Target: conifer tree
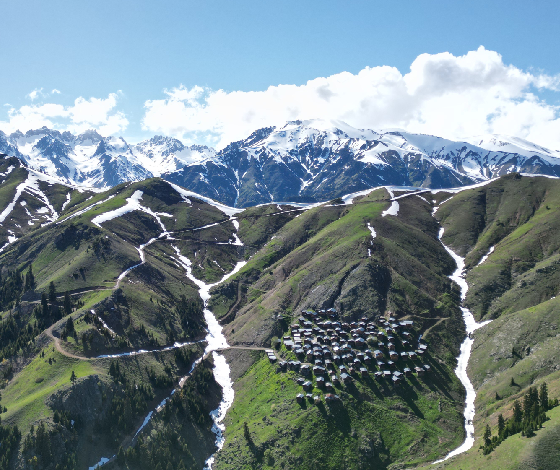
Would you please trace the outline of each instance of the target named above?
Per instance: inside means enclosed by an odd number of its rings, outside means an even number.
[[[29,265],[29,267],[25,277],[25,289],[26,291],[34,288],[35,286],[35,281],[34,276],[32,270],[32,265]]]
[[[514,403],[513,408],[513,419],[515,423],[521,423],[523,415],[520,403],[519,403],[517,399]]]
[[[48,317],[49,315],[49,311],[48,306],[47,297],[44,292],[41,295],[41,302],[42,316],[44,317]]]
[[[49,301],[52,303],[56,302],[56,290],[55,285],[53,281],[51,281],[49,285]]]
[[[75,329],[72,317],[69,317],[66,323],[65,327],[66,333],[70,336],[74,336],[75,334]]]
[[[65,293],[64,300],[64,311],[65,315],[69,315],[72,311],[72,303],[69,294],[67,290]]]
[[[549,400],[548,395],[548,390],[546,382],[542,382],[540,389],[539,400],[540,407],[543,411],[547,411],[548,409],[548,404]]]
[[[484,433],[483,438],[485,447],[489,447],[491,444],[491,430],[488,424],[487,423]]]
[[[503,438],[503,436],[505,428],[505,421],[502,414],[501,413],[498,417],[498,434],[499,438]]]

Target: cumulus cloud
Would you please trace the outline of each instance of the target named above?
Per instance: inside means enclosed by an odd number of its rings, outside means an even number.
[[[44,103],[33,105],[26,105],[19,108],[9,107],[8,112],[8,121],[0,121],[0,129],[6,133],[10,133],[19,130],[23,132],[45,126],[51,128],[79,133],[89,129],[97,129],[100,134],[105,136],[122,133],[127,127],[129,123],[124,113],[116,110],[119,93],[110,93],[107,98],[93,98],[86,99],[82,97],[77,98],[72,105],[68,106],[54,103]],[[35,91],[41,93],[40,89]]]
[[[291,85],[270,86],[267,90],[250,92],[215,90],[198,86],[189,88],[182,85],[165,91],[165,98],[146,101],[142,125],[144,130],[197,141],[205,138],[220,147],[232,141],[244,138],[257,128],[272,125],[282,125],[286,120],[316,118],[342,120],[355,127],[376,129],[401,128],[413,132],[428,133],[454,139],[489,133],[500,133],[522,137],[553,148],[560,149],[560,129],[559,108],[539,99],[538,94],[541,90],[560,91],[560,77],[522,70],[512,65],[505,65],[500,54],[481,47],[460,57],[447,53],[419,55],[412,64],[409,72],[403,75],[396,68],[388,66],[367,67],[356,74],[346,72],[311,80],[301,86]]]
[[[44,96],[42,92],[43,88],[36,88],[28,94],[25,96],[28,98],[32,101],[36,100],[37,99],[42,96]]]

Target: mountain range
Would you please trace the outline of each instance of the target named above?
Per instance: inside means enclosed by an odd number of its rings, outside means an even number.
[[[383,185],[447,188],[468,185],[512,172],[560,176],[560,151],[550,150],[519,138],[500,135],[479,136],[460,141],[452,141],[438,137],[395,130],[356,129],[340,121],[309,120],[288,122],[282,127],[268,127],[259,129],[243,140],[231,143],[221,150],[199,145],[186,146],[180,140],[170,137],[157,136],[134,145],[128,143],[121,137],[103,137],[93,130],[78,135],[45,128],[6,135],[0,131],[0,153],[18,157],[28,167],[59,179],[62,183],[101,189],[107,189],[124,182],[134,182],[157,176],[233,207],[246,207],[273,202],[313,202],[333,199],[349,193]]]

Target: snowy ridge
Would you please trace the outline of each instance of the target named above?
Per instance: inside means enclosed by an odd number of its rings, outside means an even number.
[[[357,129],[343,122],[316,119],[301,121],[289,121],[283,126],[258,129],[246,139],[232,143],[220,151],[204,146],[186,146],[176,138],[157,136],[131,146],[121,137],[103,137],[93,130],[76,136],[45,128],[0,136],[0,150],[23,160],[30,167],[58,178],[65,183],[107,188],[126,181],[140,181],[153,176],[159,176],[173,183],[230,206],[247,207],[274,201],[299,200],[316,201],[340,196],[344,192],[360,192],[376,186],[391,185],[399,186],[456,187],[488,180],[513,171],[524,173],[560,176],[560,151],[548,149],[519,138],[500,135],[478,136],[458,142],[430,135],[416,134],[394,129],[379,130]]]

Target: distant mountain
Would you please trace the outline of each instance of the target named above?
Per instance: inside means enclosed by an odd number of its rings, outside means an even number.
[[[132,146],[122,138],[111,137],[103,138],[93,130],[77,136],[43,128],[22,133],[0,134],[0,152],[20,158],[30,167],[61,178],[69,183],[108,188],[125,181],[140,181],[155,175],[231,206],[244,207],[276,201],[294,201],[310,202],[335,198],[347,193],[382,185],[414,186],[436,188],[464,186],[515,171],[528,173],[560,176],[560,152],[547,149],[518,138],[496,135],[474,137],[465,142],[457,142],[433,136],[394,130],[378,131],[354,128],[342,122],[311,120],[289,122],[281,128],[269,127],[256,130],[247,139],[231,143],[220,152],[205,146],[186,146],[175,138],[157,136]]]

